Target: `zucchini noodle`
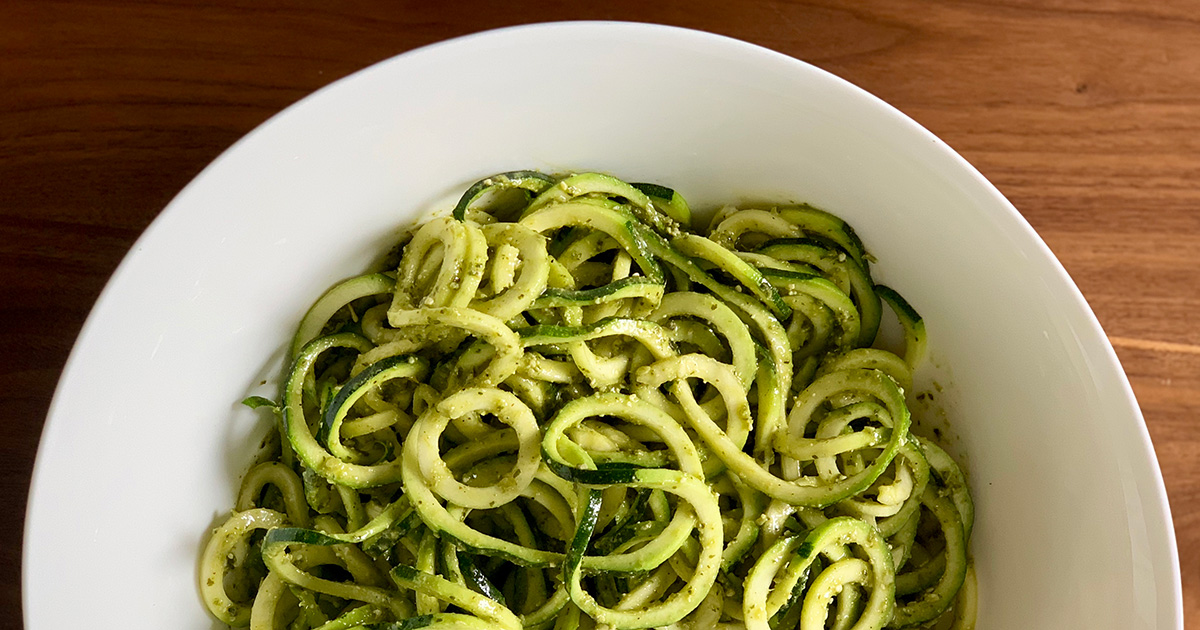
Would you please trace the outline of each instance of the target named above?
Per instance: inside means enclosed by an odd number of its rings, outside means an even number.
[[[971,629],[975,623],[975,576],[968,549],[975,514],[966,479],[954,459],[932,441],[914,435],[907,397],[926,346],[925,323],[900,294],[871,280],[869,255],[849,224],[810,206],[721,209],[706,232],[695,231],[688,203],[672,189],[588,172],[561,177],[519,170],[490,177],[470,186],[450,215],[417,225],[376,270],[338,283],[319,298],[297,326],[278,401],[252,397],[245,403],[274,413],[275,426],[242,483],[233,512],[210,536],[199,566],[200,592],[212,616],[231,626],[260,630],[585,629],[872,630],[903,627]],[[878,333],[886,307],[903,328],[903,348],[884,349]]]

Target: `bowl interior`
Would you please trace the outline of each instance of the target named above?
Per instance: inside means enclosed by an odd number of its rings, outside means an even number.
[[[932,350],[917,387],[935,393],[934,404],[918,412],[949,429],[949,448],[965,460],[979,514],[972,543],[981,591],[980,628],[1181,628],[1178,571],[1162,485],[1140,414],[1121,369],[1087,305],[1050,252],[999,193],[951,150],[908,118],[857,88],[801,62],[740,42],[693,31],[644,25],[581,23],[519,28],[473,36],[402,55],[328,87],[279,115],[234,146],[183,191],[140,240],[100,299],[74,351],[52,407],[37,464],[27,527],[24,592],[27,627],[38,630],[82,622],[104,626],[209,628],[194,582],[195,562],[207,531],[231,506],[237,480],[267,421],[236,403],[250,393],[273,395],[283,348],[304,309],[331,283],[363,269],[402,227],[481,176],[511,169],[594,170],[675,187],[699,208],[750,200],[807,201],[849,219],[876,258],[877,280],[897,288],[926,318]]]

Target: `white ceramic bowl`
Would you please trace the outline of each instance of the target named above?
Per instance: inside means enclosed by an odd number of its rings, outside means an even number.
[[[416,215],[484,175],[508,169],[595,170],[676,187],[697,207],[739,199],[805,200],[847,217],[878,259],[877,278],[899,289],[926,317],[933,361],[921,378],[945,386],[938,402],[957,438],[950,446],[965,456],[979,513],[973,544],[981,591],[980,630],[1024,628],[1182,629],[1179,570],[1164,488],[1143,420],[1117,359],[1084,299],[1046,246],[999,192],[941,141],[890,106],[830,74],[780,54],[727,38],[674,28],[620,23],[568,23],[489,32],[409,52],[344,79],[291,107],[236,144],[181,192],[137,243],[97,302],[65,370],[46,425],[32,487],[25,542],[24,603],[28,630],[74,627],[212,628],[197,594],[195,563],[207,530],[232,506],[235,483],[266,424],[236,402],[272,377],[299,315],[332,282],[362,269]]]

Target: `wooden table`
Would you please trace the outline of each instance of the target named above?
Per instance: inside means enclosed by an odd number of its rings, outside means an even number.
[[[1115,346],[1136,391],[1156,446],[1172,505],[1183,570],[1185,608],[1190,625],[1200,624],[1200,301],[1200,3],[1183,1],[1079,0],[796,2],[671,1],[386,3],[259,0],[58,2],[6,0],[0,6],[0,486],[0,598],[0,627],[20,627],[19,570],[24,505],[40,429],[63,363],[95,298],[136,237],[180,188],[231,143],[270,116],[313,90],[364,66],[421,45],[487,28],[558,19],[619,19],[667,23],[722,33],[776,49],[834,72],[899,107],[960,151],[1009,197],[1058,255],[1091,304]]]

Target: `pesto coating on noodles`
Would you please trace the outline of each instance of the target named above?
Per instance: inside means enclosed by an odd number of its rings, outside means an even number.
[[[835,215],[804,205],[720,209],[706,231],[696,229],[688,203],[673,189],[591,173],[556,176],[517,170],[488,177],[468,188],[451,214],[416,225],[377,270],[342,281],[316,300],[297,328],[277,401],[254,396],[245,403],[272,413],[275,424],[240,487],[232,513],[210,536],[200,563],[200,591],[212,616],[233,627],[298,630],[455,628],[487,630],[611,628],[866,630],[889,627],[974,628],[975,587],[968,549],[974,512],[965,477],[953,458],[932,441],[914,435],[907,399],[926,344],[924,321],[899,293],[872,280],[869,255],[852,228]],[[883,349],[878,330],[887,309],[903,329],[903,348]]]

